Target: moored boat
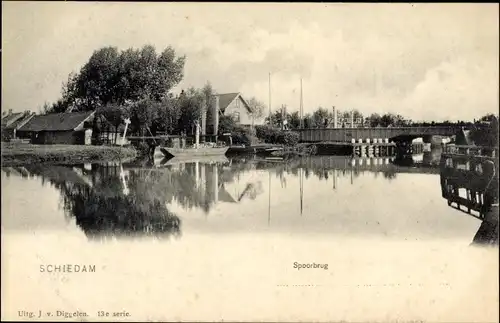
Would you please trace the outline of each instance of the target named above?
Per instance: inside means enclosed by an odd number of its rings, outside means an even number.
[[[154,156],[155,159],[161,156],[168,158],[176,157],[179,158],[189,158],[207,156],[218,156],[225,155],[229,147],[221,146],[217,146],[211,143],[203,144],[199,144],[199,134],[200,130],[199,124],[197,121],[195,124],[196,128],[195,143],[192,147],[169,147],[160,145],[155,147]]]
[[[229,159],[224,155],[212,155],[212,156],[178,157],[157,159],[156,158],[154,162],[155,166],[168,166],[181,164],[198,163],[202,163],[207,164],[216,163],[225,164],[229,162]]]
[[[208,156],[224,156],[229,148],[227,147],[212,147],[182,148],[178,148],[157,146],[154,153],[154,157],[157,158],[163,157],[168,158],[176,157],[177,158],[190,158]]]
[[[263,145],[253,145],[247,146],[243,145],[239,146],[235,145],[230,146],[227,152],[229,154],[257,154],[264,155],[269,154],[274,151],[279,151],[283,149],[281,146],[265,144]]]

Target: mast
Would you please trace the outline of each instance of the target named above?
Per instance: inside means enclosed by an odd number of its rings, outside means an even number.
[[[304,128],[303,127],[303,97],[302,82],[302,78],[300,78],[300,106],[299,110],[300,120],[300,129]]]
[[[271,105],[271,74],[269,71],[269,125],[272,126],[272,122]]]

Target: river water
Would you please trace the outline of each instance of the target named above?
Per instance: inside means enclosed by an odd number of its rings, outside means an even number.
[[[142,163],[58,166],[29,165],[2,168],[2,318],[24,319],[19,311],[52,312],[51,320],[80,320],[54,315],[76,311],[85,312],[88,320],[117,320],[112,317],[98,317],[98,311],[128,313],[128,320],[285,320],[348,321],[373,320],[491,321],[498,318],[498,250],[469,246],[481,222],[448,206],[441,196],[439,169],[434,166],[440,155],[428,152],[404,161],[387,158],[355,158],[332,156],[316,156],[289,161],[231,158],[216,161],[180,162],[172,160],[161,166]],[[95,267],[95,272],[51,272],[54,267],[65,265]],[[303,264],[312,264],[312,268],[296,268]]]

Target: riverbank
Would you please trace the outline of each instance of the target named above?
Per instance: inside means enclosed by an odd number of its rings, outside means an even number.
[[[7,143],[1,142],[1,154],[2,166],[12,166],[36,163],[50,163],[69,164],[78,163],[101,162],[124,160],[134,159],[137,155],[136,149],[130,147],[104,146],[68,145],[35,145],[23,143]]]

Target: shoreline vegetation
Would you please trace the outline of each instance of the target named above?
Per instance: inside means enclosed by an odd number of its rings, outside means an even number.
[[[79,164],[84,163],[110,162],[115,161],[126,161],[137,157],[137,151],[131,147],[106,146],[70,145],[36,145],[25,143],[9,143],[1,142],[1,166],[16,166],[37,163]]]

